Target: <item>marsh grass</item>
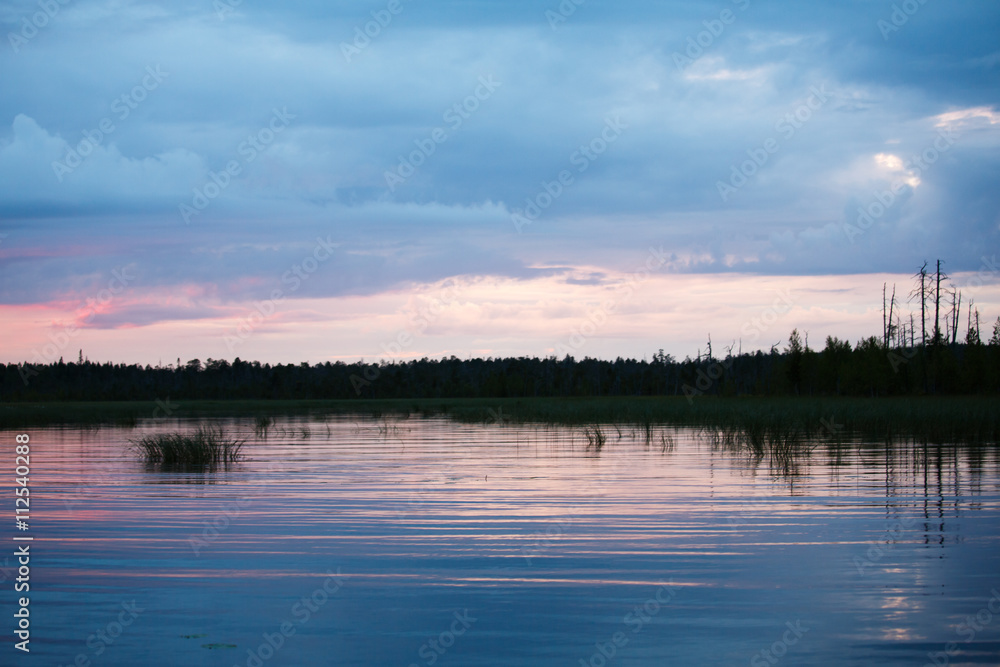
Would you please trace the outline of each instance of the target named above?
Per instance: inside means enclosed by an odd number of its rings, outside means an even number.
[[[675,448],[675,441],[671,433],[661,432],[660,437],[660,447],[662,453],[666,453],[673,452]]]
[[[201,427],[195,434],[163,433],[144,436],[136,440],[130,440],[131,449],[137,452],[144,461],[148,463],[172,466],[210,466],[237,462],[241,457],[241,451],[245,441],[228,437],[220,427]]]
[[[758,452],[777,446],[784,448],[806,441],[843,442],[858,440],[912,439],[934,443],[1000,445],[1000,398],[983,396],[979,397],[928,397],[871,399],[830,397],[762,398],[706,398],[689,403],[684,398],[579,398],[526,400],[509,399],[503,403],[504,413],[512,423],[538,423],[585,426],[595,423],[629,425],[640,430],[640,439],[654,441],[656,426],[668,425],[680,427],[711,428],[742,433],[742,443]],[[449,405],[441,411],[456,420],[469,422],[486,420],[486,409],[471,401]]]
[[[638,397],[358,400],[316,401],[189,401],[178,407],[171,416],[188,419],[256,417],[262,414],[324,418],[333,415],[364,415],[380,420],[386,433],[391,430],[389,418],[424,417],[445,417],[466,423],[494,423],[501,409],[504,423],[563,425],[585,427],[599,422],[617,430],[638,429],[654,441],[654,426],[709,428],[742,432],[742,441],[752,453],[760,453],[780,442],[779,449],[793,446],[795,441],[849,442],[860,439],[878,441],[908,439],[931,443],[997,446],[1000,442],[1000,398],[992,396],[947,397],[925,396],[869,399],[841,397],[751,397],[729,398],[699,397],[691,402],[682,397]],[[0,428],[10,429],[55,424],[71,424],[80,428],[88,424],[135,423],[156,414],[156,403],[94,403],[25,403],[0,405]]]
[[[597,452],[601,451],[606,443],[606,435],[598,424],[584,428],[584,434],[588,442],[587,449]]]
[[[818,441],[812,437],[806,436],[800,428],[780,424],[769,425],[758,422],[751,422],[743,426],[731,425],[721,428],[703,427],[699,433],[700,438],[709,442],[713,449],[744,457],[755,467],[765,463],[772,473],[785,477],[794,476],[798,471],[800,466],[818,445]]]
[[[274,418],[269,415],[258,415],[254,417],[254,430],[257,437],[262,438],[266,438],[269,430],[275,423]]]
[[[125,428],[133,429],[137,427],[138,423],[138,418],[134,415],[124,415],[115,419],[115,424],[120,427]]]
[[[384,418],[380,423],[376,425],[376,429],[379,434],[385,436],[397,434],[399,430],[398,426],[390,422],[387,418]]]

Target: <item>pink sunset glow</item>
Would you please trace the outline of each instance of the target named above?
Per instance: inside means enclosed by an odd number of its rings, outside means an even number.
[[[195,358],[248,359],[280,363],[484,356],[572,356],[649,358],[660,349],[681,359],[705,349],[710,334],[716,354],[735,343],[734,352],[783,347],[792,328],[808,334],[810,347],[821,350],[828,335],[854,342],[881,331],[881,284],[895,285],[904,315],[913,309],[905,300],[912,283],[911,276],[886,274],[784,277],[729,274],[620,273],[586,265],[573,270],[572,276],[595,278],[568,281],[564,274],[524,280],[494,277],[458,278],[365,296],[303,298],[223,303],[211,286],[187,285],[171,290],[128,289],[104,303],[69,300],[0,307],[7,329],[5,362],[74,360],[79,349],[92,361],[111,361],[157,365]],[[983,282],[975,272],[952,276],[981,314],[981,325],[985,330],[1000,311],[1000,287]]]

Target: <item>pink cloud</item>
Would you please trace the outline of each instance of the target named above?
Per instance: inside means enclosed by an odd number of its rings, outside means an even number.
[[[214,286],[187,285],[182,289],[134,290],[90,311],[79,310],[79,302],[64,301],[0,307],[7,335],[4,356],[6,361],[31,360],[70,322],[79,328],[61,353],[73,357],[79,347],[92,359],[148,363],[179,358],[240,358],[274,362],[398,359],[449,356],[560,356],[568,347],[576,357],[648,357],[660,348],[680,358],[703,349],[710,333],[715,353],[734,343],[746,351],[784,344],[792,328],[809,333],[810,346],[820,349],[827,334],[855,341],[881,331],[881,285],[886,281],[905,294],[911,284],[909,275],[875,275],[788,277],[736,275],[653,273],[624,296],[629,274],[603,270],[601,282],[566,281],[563,273],[526,280],[487,277],[460,281],[450,290],[442,283],[419,285],[367,297],[287,298],[268,306],[259,300],[225,304],[212,296]],[[1000,315],[1000,286],[984,285],[966,293],[979,307],[984,327]],[[591,275],[594,267],[579,267],[574,275]]]

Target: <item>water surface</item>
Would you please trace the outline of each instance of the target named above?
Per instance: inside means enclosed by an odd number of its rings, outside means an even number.
[[[441,419],[376,420],[360,418],[282,419],[264,437],[254,436],[252,421],[213,421],[247,436],[246,461],[212,472],[166,471],[139,464],[126,449],[127,439],[159,430],[194,430],[199,423],[161,420],[130,429],[34,429],[32,437],[32,656],[3,649],[4,664],[179,665],[422,665],[901,664],[1000,664],[1000,535],[1000,465],[993,451],[942,445],[865,443],[819,444],[789,474],[716,447],[705,434],[689,429],[660,429],[652,435],[606,425],[607,443],[597,452],[579,428],[460,424]]]

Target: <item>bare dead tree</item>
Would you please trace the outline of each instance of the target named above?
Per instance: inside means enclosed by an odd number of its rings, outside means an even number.
[[[979,315],[978,308],[974,308],[974,300],[970,300],[969,306],[968,325],[967,337],[965,341],[967,345],[981,345]],[[974,318],[973,315],[973,308],[974,310]]]
[[[896,305],[896,286],[894,285],[889,305],[888,324],[886,343],[886,348],[893,337],[894,330],[898,328],[898,325],[893,325],[893,312]]]
[[[952,309],[950,314],[951,324],[951,342],[954,346],[957,340],[957,335],[960,318],[961,301],[962,299],[961,291],[957,290],[953,290],[951,293],[952,301]]]
[[[894,323],[894,319],[893,315],[896,304],[897,306],[896,295],[896,286],[894,285],[891,298],[888,304],[888,311],[887,308],[886,297],[887,283],[883,283],[883,306],[882,310],[883,318],[883,347],[888,349],[896,331],[898,331],[898,323]]]
[[[936,280],[936,285],[934,297],[935,299],[935,319],[933,333],[933,340],[934,344],[939,344],[941,340],[940,323],[939,317],[940,303],[941,268],[940,270],[941,261],[937,259]]]
[[[927,341],[926,328],[926,310],[928,294],[927,285],[928,276],[927,269],[927,263],[926,260],[915,276],[918,281],[918,286],[910,293],[909,300],[919,299],[921,314],[921,345],[925,345]]]
[[[887,321],[886,298],[886,293],[887,283],[883,282],[883,302],[882,306],[883,324],[883,347],[888,347],[888,326]]]
[[[935,318],[933,340],[933,344],[940,345],[944,340],[940,326],[940,308],[942,292],[941,287],[942,280],[946,280],[948,276],[941,271],[942,260],[937,260],[936,271],[936,284],[934,296],[935,300]]]

